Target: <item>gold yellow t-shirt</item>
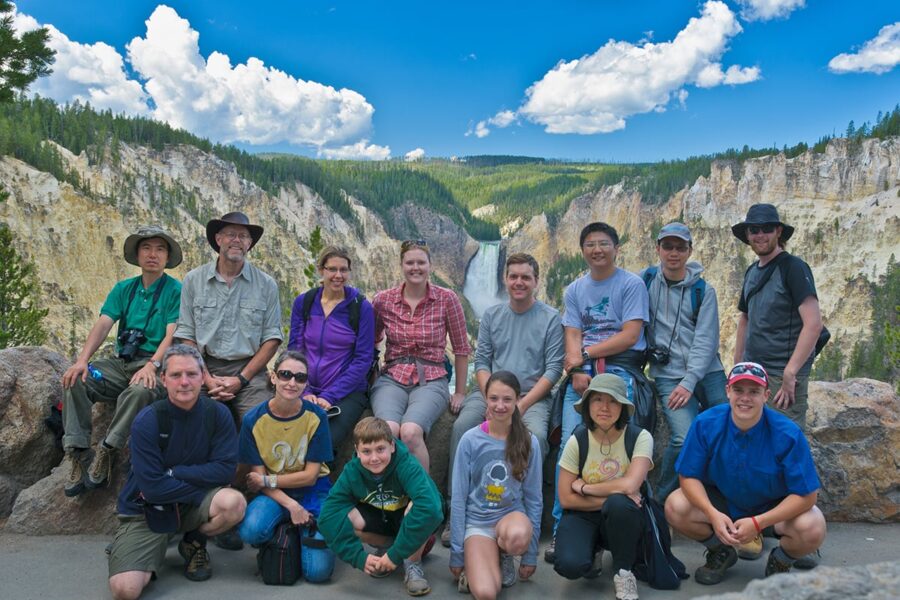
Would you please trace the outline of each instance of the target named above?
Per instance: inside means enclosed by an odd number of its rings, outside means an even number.
[[[589,446],[582,479],[589,484],[600,483],[624,476],[630,464],[625,448],[624,441],[625,437],[623,429],[621,436],[609,447],[604,444],[605,455],[601,450],[601,446],[590,432],[588,436]],[[576,438],[573,434],[566,443],[559,462],[560,467],[577,476],[579,472],[579,446]],[[638,436],[633,452],[633,457],[645,457],[650,460],[652,470],[653,438],[646,430],[642,430]]]

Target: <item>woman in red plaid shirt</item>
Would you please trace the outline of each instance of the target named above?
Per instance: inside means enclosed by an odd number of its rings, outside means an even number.
[[[431,269],[429,248],[424,240],[406,240],[401,246],[401,264],[404,280],[400,286],[379,292],[373,300],[376,318],[375,344],[386,338],[385,362],[380,376],[371,390],[371,403],[374,414],[388,423],[394,435],[400,438],[425,469],[429,470],[429,456],[424,440],[432,425],[446,409],[451,398],[444,361],[447,336],[449,335],[454,355],[454,368],[457,375],[453,402],[461,404],[464,399],[468,357],[471,350],[467,339],[464,313],[459,299],[453,291],[428,283]]]

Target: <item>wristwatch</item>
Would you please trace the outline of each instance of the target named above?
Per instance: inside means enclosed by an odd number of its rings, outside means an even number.
[[[249,381],[246,377],[244,377],[242,373],[238,373],[237,378],[238,378],[240,382],[241,388],[242,389],[248,386],[250,382]]]
[[[584,363],[588,363],[591,359],[587,351],[583,349],[582,352],[582,358]]]
[[[154,366],[157,371],[161,369],[161,362],[157,360],[152,360],[148,361]]]

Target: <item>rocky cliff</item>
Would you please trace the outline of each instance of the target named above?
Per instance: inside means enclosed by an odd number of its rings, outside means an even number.
[[[654,235],[667,221],[682,220],[692,228],[695,250],[692,258],[705,265],[705,277],[717,290],[719,297],[723,357],[731,357],[737,318],[737,299],[744,271],[756,256],[732,236],[729,225],[742,221],[750,204],[769,201],[778,207],[783,221],[797,228],[787,248],[809,262],[815,278],[825,321],[848,355],[855,341],[868,334],[872,309],[864,283],[884,275],[891,255],[900,249],[900,138],[851,143],[841,139],[831,141],[823,154],[808,152],[790,160],[781,155],[751,159],[739,164],[725,161],[714,162],[709,178],[699,178],[693,186],[676,194],[661,206],[642,203],[639,195],[618,184],[576,199],[553,227],[543,215],[532,218],[507,239],[508,251],[531,251],[543,265],[551,265],[562,255],[579,254],[578,233],[590,221],[605,221],[615,226],[624,240],[618,264],[634,272],[656,261]]]

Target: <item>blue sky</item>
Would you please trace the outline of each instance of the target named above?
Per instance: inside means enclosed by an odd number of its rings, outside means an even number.
[[[276,150],[329,158],[435,157],[508,154],[623,162],[671,159],[747,145],[754,147],[811,142],[823,134],[842,133],[851,118],[859,124],[900,101],[900,1],[783,0],[482,2],[289,2],[183,1],[25,0],[17,3],[17,27],[50,26],[58,58],[55,73],[32,88],[61,102],[79,98],[100,107],[155,117],[214,140],[234,143],[250,151]]]

